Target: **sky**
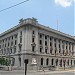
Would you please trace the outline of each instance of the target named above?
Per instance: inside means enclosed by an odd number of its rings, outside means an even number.
[[[12,8],[11,9],[0,12],[0,33],[1,33],[17,25],[18,24],[20,19],[22,18],[26,19],[27,18],[33,18],[31,17],[37,18],[38,22],[43,25],[47,26],[56,30],[57,30],[57,25],[58,27],[58,31],[60,31],[70,35],[75,36],[75,24],[74,20],[75,14],[74,15],[75,9],[75,5],[74,7],[75,1],[75,0],[30,0],[22,4]],[[0,10],[4,9],[11,6],[21,2],[26,0],[0,0]]]

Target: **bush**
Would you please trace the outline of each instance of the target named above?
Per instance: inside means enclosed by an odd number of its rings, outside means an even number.
[[[10,64],[8,59],[3,57],[0,57],[0,65],[3,65],[8,66]]]

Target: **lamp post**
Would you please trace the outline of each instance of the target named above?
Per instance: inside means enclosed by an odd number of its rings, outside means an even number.
[[[25,66],[25,75],[26,75],[27,71],[27,69],[28,59],[26,59],[24,60]]]

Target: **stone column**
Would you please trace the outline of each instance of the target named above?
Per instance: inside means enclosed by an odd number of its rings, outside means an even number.
[[[17,44],[18,44],[16,48],[17,49],[16,52],[17,54],[19,52],[19,48],[20,38],[20,32],[18,32],[18,38],[17,36],[18,40],[17,38]]]
[[[48,37],[48,52],[50,55],[50,37]]]
[[[35,34],[36,34],[35,38],[36,48],[36,53],[39,53],[39,38],[38,29]]]
[[[21,66],[23,70],[24,68],[24,57],[25,56],[21,55]]]
[[[23,29],[22,34],[22,53],[24,53],[25,47],[25,40],[26,42],[25,35],[25,29]]]
[[[58,44],[58,40],[57,38],[56,42],[57,54],[59,53],[59,48]]]
[[[73,54],[74,57],[74,51],[75,47],[74,49],[74,44],[71,46],[73,46],[72,50]]]
[[[75,43],[74,46],[73,50],[74,48],[74,57],[75,55]]]
[[[43,53],[45,53],[45,35],[43,35]]]
[[[43,66],[46,67],[46,57],[44,57],[44,59],[43,64],[44,62]]]
[[[49,67],[51,64],[51,56],[49,59]]]
[[[60,42],[60,48],[61,52],[59,53],[63,53],[62,44],[62,39]]]
[[[70,47],[71,53],[70,54],[72,57],[72,44],[70,44],[71,46],[70,45],[71,49]]]
[[[64,54],[66,51],[66,42],[64,40]]]
[[[58,58],[58,67],[60,67],[60,58]]]
[[[54,56],[55,52],[54,42],[54,38],[52,38],[52,48],[53,48],[52,53]]]
[[[17,67],[15,68],[20,67],[19,60],[19,56],[15,56],[15,67]]]
[[[25,34],[25,43],[24,52],[27,53],[25,52],[30,53],[32,52],[32,44],[33,46],[32,39],[32,30],[30,28],[32,27],[26,27]],[[34,38],[36,35],[35,33]],[[36,32],[35,30],[34,32]],[[36,47],[36,46],[35,45],[35,47]]]
[[[67,43],[68,45],[67,46],[68,54],[69,56],[69,42]]]

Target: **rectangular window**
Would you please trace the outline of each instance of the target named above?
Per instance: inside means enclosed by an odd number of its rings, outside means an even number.
[[[39,38],[42,38],[42,34],[38,35],[41,37]]]
[[[47,36],[45,36],[45,39],[47,39]]]
[[[35,31],[33,29],[32,34],[35,34]]]
[[[7,41],[7,37],[5,40]]]
[[[75,64],[75,59],[74,61],[74,66]]]
[[[32,38],[32,42],[34,42],[34,38]]]
[[[6,48],[6,43],[5,46]]]
[[[13,37],[12,35],[12,39],[13,41]]]
[[[11,43],[11,47],[13,44],[13,40]]]
[[[45,53],[47,54],[47,49],[45,49]]]
[[[17,40],[15,40],[15,46],[17,44]]]
[[[4,40],[3,38],[3,42],[4,44]]]
[[[32,52],[36,51],[35,50],[35,46],[32,46]]]
[[[12,52],[12,47],[10,50],[10,55]]]
[[[8,41],[8,45],[9,47],[9,43]]]
[[[54,49],[50,48],[50,52],[52,55],[52,50]]]
[[[47,41],[45,41],[45,45],[47,46]]]
[[[46,61],[46,65],[50,64],[49,63],[49,59],[47,57]]]
[[[40,42],[40,45],[42,45],[42,40],[38,41]]]
[[[54,59],[51,60],[51,65],[54,65]]]
[[[22,36],[22,31],[20,31],[20,36]]]
[[[14,49],[14,53],[16,53],[16,46]]]
[[[52,46],[52,42],[50,42],[50,46]]]
[[[0,44],[0,48],[1,50],[1,46]]]
[[[15,34],[14,37],[17,38],[17,34]]]
[[[50,37],[50,42],[52,39],[52,37]]]
[[[42,48],[40,48],[40,52],[42,53]]]
[[[22,37],[20,37],[20,43],[22,43]]]
[[[59,47],[60,49],[60,45],[59,43]]]
[[[67,50],[67,45],[66,48]]]

